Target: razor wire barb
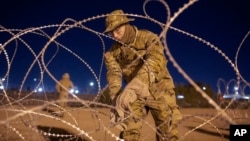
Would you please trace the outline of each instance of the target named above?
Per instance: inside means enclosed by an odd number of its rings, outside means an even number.
[[[39,74],[39,81],[36,85],[35,90],[39,85],[43,85],[44,74],[48,75],[55,83],[57,83],[63,87],[55,76],[48,68],[49,66],[57,56],[59,50],[63,49],[77,59],[83,66],[87,68],[94,78],[97,84],[98,90],[96,97],[91,101],[81,99],[75,94],[69,91],[70,95],[75,99],[66,101],[69,102],[80,102],[84,107],[88,111],[94,116],[93,123],[96,123],[100,126],[94,132],[98,130],[103,130],[112,138],[116,140],[122,140],[111,129],[112,127],[108,126],[99,115],[102,112],[90,105],[95,105],[111,109],[115,107],[98,102],[98,100],[102,94],[101,81],[101,73],[103,70],[103,56],[106,50],[104,37],[105,38],[125,44],[103,33],[85,26],[85,23],[101,19],[106,17],[110,14],[101,14],[78,21],[70,18],[65,19],[61,24],[54,24],[37,27],[32,27],[24,29],[9,29],[0,25],[0,33],[5,33],[11,35],[10,39],[0,45],[0,56],[4,56],[7,66],[5,74],[0,80],[0,85],[3,85],[2,78],[8,80],[9,76],[12,75],[11,70],[17,51],[21,45],[25,46],[31,54],[34,60],[29,66],[25,75],[20,85],[17,98],[10,97],[5,87],[0,94],[4,96],[8,101],[4,103],[2,99],[1,102],[0,111],[4,111],[5,113],[12,112],[17,113],[8,117],[5,119],[0,121],[0,126],[5,126],[18,136],[22,140],[26,139],[22,131],[15,127],[16,120],[21,119],[23,121],[18,124],[24,124],[29,128],[45,136],[62,137],[77,137],[82,135],[93,141],[95,140],[88,131],[86,131],[80,127],[79,122],[70,112],[79,110],[83,108],[76,108],[73,110],[61,109],[61,107],[55,104],[59,101],[46,99],[44,100],[38,99],[32,100],[41,103],[43,103],[28,110],[23,103],[26,101],[32,101],[29,98],[36,94],[32,91],[22,97],[24,84],[29,76],[32,69],[36,66],[38,66]],[[157,0],[166,8],[166,23],[162,23],[147,14],[146,5],[155,0],[146,0],[143,4],[143,10],[145,15],[140,15],[133,13],[125,13],[124,15],[147,20],[152,22],[160,26],[162,30],[159,36],[165,48],[166,54],[170,61],[181,75],[219,112],[215,115],[208,115],[209,119],[205,119],[202,115],[186,116],[189,117],[194,117],[201,120],[201,123],[181,137],[183,139],[193,131],[207,124],[215,128],[218,133],[223,136],[219,129],[211,122],[219,117],[222,116],[224,121],[234,125],[236,122],[233,117],[227,113],[229,107],[233,102],[233,100],[223,109],[199,87],[177,62],[172,55],[168,47],[168,43],[166,38],[169,30],[173,30],[189,37],[206,45],[225,59],[228,64],[232,67],[236,75],[238,85],[241,82],[245,84],[244,88],[250,85],[243,77],[238,69],[237,60],[241,47],[249,36],[250,31],[248,31],[238,48],[235,58],[235,62],[231,61],[229,57],[220,49],[211,43],[193,34],[172,26],[171,25],[184,11],[192,6],[198,0],[191,0],[178,9],[172,16],[170,12],[170,6],[163,0]],[[71,30],[76,28],[95,35],[98,37],[102,46],[102,54],[100,68],[99,72],[97,74],[92,67],[93,64],[90,64],[86,61],[76,52],[75,52],[65,45],[59,42],[57,39]],[[53,121],[57,121],[70,128],[74,129],[77,132],[75,136],[63,134],[58,134],[42,131],[32,125],[30,121],[35,121],[35,117],[46,118]],[[30,34],[48,39],[46,43],[41,50],[37,54],[34,50],[35,47],[30,46],[27,40],[24,40],[24,36]],[[51,106],[52,105],[62,110],[69,115],[73,123],[63,119],[40,112],[40,110],[47,106]],[[50,58],[46,58],[46,54],[51,44],[56,44],[56,50]],[[11,55],[8,51],[12,42],[15,42],[15,51]],[[57,28],[53,35],[46,34],[46,29],[53,29]],[[155,127],[146,121],[143,122],[157,133],[157,127]],[[22,119],[27,114],[30,120]],[[101,115],[108,117],[108,114],[105,113]],[[184,118],[182,122],[189,119],[191,118]],[[46,92],[44,94],[46,98]],[[145,60],[141,57],[140,59]]]

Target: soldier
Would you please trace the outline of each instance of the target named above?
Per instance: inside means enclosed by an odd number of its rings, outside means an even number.
[[[59,83],[56,84],[56,90],[59,95],[59,101],[60,99],[59,106],[63,107],[61,108],[66,108],[67,106],[67,102],[64,102],[68,100],[69,95],[69,91],[74,88],[74,86],[71,80],[70,79],[70,75],[68,73],[64,73],[61,80],[60,79]],[[64,114],[60,115],[63,116],[63,115]]]
[[[155,121],[157,132],[156,136],[158,141],[168,140],[175,141],[179,139],[178,136],[177,126],[178,122],[182,117],[177,104],[176,103],[176,99],[173,80],[166,67],[167,61],[164,52],[164,48],[161,43],[159,37],[155,34],[147,30],[139,30],[136,26],[132,26],[129,22],[133,21],[134,19],[129,18],[124,14],[122,10],[115,10],[106,18],[105,23],[106,28],[104,32],[108,34],[116,40],[109,51],[105,52],[105,63],[107,70],[107,79],[110,98],[115,107],[115,112],[111,109],[111,122],[119,123],[119,127],[122,127],[122,131],[120,137],[126,141],[138,141],[140,137],[142,126],[142,121],[147,115],[149,111],[150,111]],[[122,91],[122,82],[123,78],[127,85]]]

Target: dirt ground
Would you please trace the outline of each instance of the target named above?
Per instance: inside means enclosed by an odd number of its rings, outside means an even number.
[[[57,111],[54,107],[49,107],[45,109],[40,107],[29,107],[24,110],[20,110],[20,107],[1,107],[0,114],[0,141],[17,141],[21,140],[30,141],[43,141],[47,140],[52,141],[58,141],[66,139],[71,139],[71,141],[83,141],[87,140],[104,141],[112,141],[119,137],[119,130],[114,127],[109,127],[109,108],[85,108],[69,107],[63,118],[52,112]],[[190,108],[184,108],[180,110],[183,115],[183,119],[179,124],[179,133],[182,141],[229,141],[229,126],[230,124],[224,117],[220,116],[216,117],[217,111],[214,109]],[[226,111],[227,115],[236,123],[250,124],[250,109],[231,109]],[[154,122],[150,113],[144,122],[141,138],[141,141],[154,141],[155,139]]]

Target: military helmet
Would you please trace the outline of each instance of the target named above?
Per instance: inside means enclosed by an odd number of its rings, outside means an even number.
[[[70,77],[69,73],[64,73],[62,77],[65,78],[70,78]]]
[[[105,33],[109,32],[113,30],[119,26],[123,24],[127,23],[131,21],[134,21],[134,19],[128,18],[127,17],[122,10],[116,10],[112,12],[111,12],[109,16],[108,15],[105,21],[105,24],[106,28],[104,32]]]

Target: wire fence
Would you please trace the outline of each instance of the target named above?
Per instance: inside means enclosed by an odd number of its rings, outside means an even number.
[[[99,72],[93,69],[90,64],[70,48],[60,42],[60,40],[69,30],[78,29],[96,35],[102,45],[101,54],[105,52],[105,38],[116,40],[111,37],[98,31],[92,29],[85,26],[87,22],[104,18],[110,14],[102,14],[78,21],[71,19],[65,19],[65,21],[59,24],[54,24],[24,29],[11,29],[0,27],[0,33],[5,33],[11,36],[8,40],[0,45],[0,57],[4,58],[6,64],[1,66],[1,71],[6,71],[0,82],[3,87],[1,87],[0,98],[0,140],[52,140],[72,140],[76,141],[85,140],[122,140],[119,136],[119,130],[109,124],[109,113],[114,107],[104,102],[99,101],[102,95],[101,78],[101,73],[103,70],[103,57],[98,58],[101,62]],[[238,101],[234,99],[224,100],[219,103],[207,95],[192,79],[181,67],[175,60],[168,48],[166,34],[170,30],[183,34],[206,45],[213,50],[220,56],[224,58],[226,63],[230,65],[236,76],[236,84],[244,83],[246,87],[250,86],[248,82],[243,78],[237,66],[237,59],[235,59],[235,63],[222,51],[217,47],[211,43],[197,36],[177,28],[171,26],[172,22],[184,11],[196,2],[196,0],[190,0],[175,12],[166,23],[162,23],[150,17],[145,10],[145,15],[131,14],[125,13],[125,15],[150,21],[162,27],[162,31],[159,35],[165,48],[166,54],[176,69],[190,85],[194,87],[207,102],[208,107],[194,107],[201,108],[199,112],[187,108],[194,108],[191,103],[187,103],[180,100],[177,103],[183,108],[182,111],[184,118],[178,123],[181,128],[181,140],[188,141],[193,140],[191,134],[199,134],[202,140],[208,137],[210,140],[211,134],[215,134],[217,140],[228,140],[229,136],[228,130],[230,124],[250,124],[249,101]],[[66,101],[69,107],[65,108],[58,106],[58,94],[51,92],[45,92],[40,93],[33,91],[44,85],[44,79],[48,77],[55,83],[60,83],[50,67],[60,54],[61,50],[66,51],[69,56],[73,57],[78,64],[88,71],[95,80],[97,84],[97,91],[96,95],[86,94],[77,95],[70,92],[70,98]],[[26,74],[17,74],[24,76],[16,91],[8,91],[8,83],[9,79],[13,74],[12,70],[16,64],[12,62],[18,55],[19,46],[25,46],[22,52],[28,52],[31,61],[23,63],[19,68],[27,68]],[[30,73],[35,70],[39,78],[34,87],[34,90],[28,91],[24,90],[26,82],[31,78]],[[144,121],[144,133],[152,132],[156,132],[158,128],[154,126],[154,122],[150,118]],[[35,39],[29,36],[36,36],[43,41],[45,40],[45,44],[40,49],[35,45],[31,46],[28,41]],[[154,135],[144,134],[141,140],[155,140]],[[170,10],[167,3],[162,0],[158,1],[165,6],[167,12]],[[241,46],[249,35],[249,30],[242,42]],[[60,113],[66,114],[66,117],[60,117]],[[206,132],[206,136],[197,132]],[[54,31],[52,35],[48,34],[52,31]],[[150,1],[145,1],[145,4]],[[237,55],[240,49],[240,45]]]

